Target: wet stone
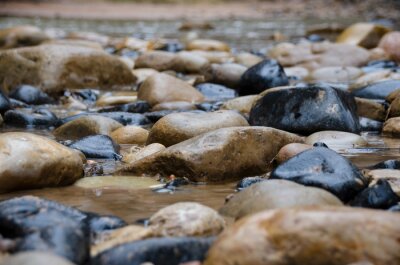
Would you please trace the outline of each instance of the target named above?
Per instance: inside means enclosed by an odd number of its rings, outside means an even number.
[[[382,130],[384,122],[374,120],[364,117],[360,117],[359,120],[361,128],[361,131],[374,131],[379,132]]]
[[[141,100],[131,103],[119,105],[117,106],[100,109],[98,112],[102,113],[103,112],[120,112],[139,113],[145,113],[149,111],[150,111],[151,107],[146,101],[142,101]]]
[[[106,135],[91,135],[93,136],[88,136],[67,144],[68,147],[81,151],[86,157],[86,158],[111,159],[119,160],[122,157],[119,154],[120,147],[110,137]]]
[[[367,181],[358,169],[349,161],[344,157],[327,148],[321,147],[317,147],[305,151],[293,157],[277,167],[274,171],[271,172],[271,179],[283,179],[293,181],[303,185],[317,187],[328,190],[345,202],[349,201],[367,186]]]
[[[196,113],[204,113],[204,111],[200,110],[186,111],[188,110],[162,110],[158,111],[154,111],[150,112],[144,114],[146,118],[148,118],[151,122],[155,123],[162,118],[170,114],[175,113],[185,112]]]
[[[57,126],[59,121],[56,115],[47,109],[39,108],[40,109],[8,110],[4,115],[4,122],[8,125],[19,127],[52,127]]]
[[[220,110],[221,106],[225,103],[221,101],[216,101],[218,102],[206,102],[198,104],[196,104],[196,107],[200,110],[208,112],[212,112]]]
[[[291,87],[284,89],[279,89],[267,93],[254,104],[250,113],[250,124],[254,126],[267,126],[295,133],[307,135],[320,131],[333,130],[356,133],[360,133],[360,126],[356,109],[356,104],[354,98],[348,93],[327,85],[312,85],[305,87]]]
[[[9,99],[11,106],[12,109],[19,108],[29,108],[29,105],[21,101],[11,98],[9,98]]]
[[[159,265],[178,265],[184,262],[193,261],[204,261],[206,253],[214,240],[214,238],[205,238],[183,237],[178,238],[174,237],[167,237],[165,238],[159,238],[147,239],[121,245],[103,252],[99,254],[92,259],[92,263],[99,265],[117,265],[140,264],[147,262]]]
[[[282,66],[278,62],[274,60],[267,59],[251,67],[241,76],[239,93],[241,96],[254,94],[258,94],[269,88],[288,85],[289,84],[288,79],[286,75]]]
[[[238,182],[236,186],[236,190],[240,191],[241,190],[251,186],[252,185],[259,182],[264,181],[267,179],[258,176],[254,176],[256,177],[248,177],[244,178]]]
[[[202,93],[207,101],[217,101],[231,99],[236,97],[238,93],[234,90],[221,85],[209,83],[203,83],[198,85],[195,88]]]
[[[37,88],[29,85],[20,85],[14,89],[9,93],[9,97],[23,102],[30,105],[32,105],[51,104],[55,102],[51,97]]]
[[[384,69],[388,69],[395,70],[399,69],[400,66],[395,62],[390,60],[377,60],[373,61],[370,61],[366,66],[362,67],[363,72],[367,73],[376,71]]]
[[[0,92],[0,113],[3,114],[8,110],[11,108],[11,104],[9,98],[5,95],[4,94],[1,89]]]
[[[103,113],[99,113],[99,115],[109,118],[110,118],[126,126],[127,125],[148,125],[151,123],[149,119],[142,114],[138,113],[120,112],[101,112]]]
[[[360,193],[349,203],[351,206],[368,208],[383,209],[387,209],[395,205],[400,201],[400,197],[392,190],[391,186],[388,181],[383,179],[379,179],[376,183],[369,187],[364,190]]]
[[[377,163],[369,168],[373,169],[400,169],[400,161],[398,160],[388,160]]]
[[[396,90],[400,89],[400,80],[384,80],[386,81],[382,81],[366,85],[366,86],[353,90],[352,93],[354,96],[362,98],[375,99],[382,99],[384,100],[388,95]]]

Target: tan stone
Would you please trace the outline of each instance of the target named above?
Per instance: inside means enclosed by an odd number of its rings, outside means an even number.
[[[6,49],[19,47],[26,46],[30,46],[37,45],[49,39],[49,37],[40,29],[33,26],[25,25],[23,26],[17,26],[9,28],[1,29],[0,32],[0,48]]]
[[[377,183],[378,180],[382,179],[387,180],[391,187],[394,192],[399,196],[400,196],[400,170],[388,169],[374,169],[376,170],[372,170],[367,173],[367,177],[369,178],[370,183],[369,185],[370,187]]]
[[[329,148],[334,149],[338,149],[346,147],[360,147],[365,146],[368,144],[366,140],[359,135],[352,133],[340,131],[320,131],[310,135],[306,138],[305,143],[312,145],[318,142],[322,142],[326,144]]]
[[[251,53],[244,52],[237,54],[235,57],[235,62],[242,65],[246,67],[251,67],[260,62],[263,60],[261,57],[253,54]]]
[[[121,144],[136,144],[141,145],[146,143],[149,134],[148,130],[142,128],[137,126],[125,126],[117,129],[110,134],[110,136],[116,143]]]
[[[126,163],[132,163],[143,158],[166,149],[167,148],[163,145],[158,143],[154,143],[141,148],[135,147],[131,149],[130,153],[123,157],[122,161]]]
[[[388,110],[388,118],[395,117],[399,117],[400,115],[400,95],[399,95],[392,101]]]
[[[137,79],[136,83],[139,84],[146,80],[146,79],[154,74],[160,73],[158,71],[150,68],[141,68],[139,69],[135,69],[131,72],[137,77]]]
[[[86,136],[99,134],[108,135],[113,131],[123,126],[122,124],[110,118],[105,117],[98,115],[91,115],[87,116],[83,116],[62,125],[53,131],[54,136],[58,139],[64,139],[73,140],[81,138]]]
[[[379,43],[379,42],[383,35],[384,35],[391,30],[383,26],[371,23],[356,23],[345,29],[338,37],[336,41],[339,43],[345,43],[354,45],[358,45],[368,49],[376,47]]]
[[[400,215],[396,213],[347,207],[330,207],[322,208],[313,207],[311,208],[281,209],[266,211],[253,215],[236,223],[224,231],[213,245],[209,251],[204,265],[281,265],[285,264],[300,265],[341,265],[361,261],[366,261],[375,264],[395,265],[400,263],[400,241],[398,240]]]
[[[68,265],[74,265],[73,263],[66,259],[62,257],[47,251],[23,251],[8,257],[1,261],[0,265],[41,265],[45,264]]]
[[[244,96],[235,98],[227,101],[223,103],[223,105],[219,108],[222,110],[235,110],[240,112],[241,113],[245,114],[249,114],[251,109],[253,105],[260,97],[259,95],[250,95],[248,96]]]
[[[230,111],[222,110],[222,111],[199,113],[181,112],[183,113],[173,113],[166,116],[157,121],[153,126],[150,132],[147,143],[160,143],[167,147],[186,140],[201,134],[221,128],[240,126],[247,126],[249,125],[246,119],[238,113],[234,111]]]
[[[174,60],[174,64],[173,69],[178,72],[189,73],[201,73],[207,70],[210,66],[208,59],[202,56],[192,52],[184,51],[178,52]]]
[[[98,43],[103,46],[107,45],[110,41],[110,37],[98,33],[92,32],[86,32],[80,31],[82,32],[71,32],[67,34],[66,39],[79,40],[84,40]]]
[[[105,106],[110,106],[126,104],[135,102],[136,100],[137,102],[137,96],[115,96],[105,95],[101,97],[96,101],[96,106],[102,107]]]
[[[230,88],[234,88],[238,87],[242,75],[247,69],[248,68],[244,66],[239,64],[231,63],[227,63],[225,64],[212,64],[210,69],[206,74],[206,80],[209,82],[220,84],[224,85]]]
[[[103,48],[99,43],[91,41],[86,40],[72,39],[52,39],[54,40],[49,40],[44,42],[43,44],[61,45],[72,46],[78,46],[95,49],[99,50],[103,50]]]
[[[386,34],[385,35],[381,40],[379,44],[379,47],[385,50],[385,51],[390,57],[392,59],[398,62],[400,62],[400,31],[393,31],[395,32],[390,32]]]
[[[187,45],[187,50],[196,50],[215,51],[225,51],[229,53],[230,49],[229,45],[223,42],[217,40],[205,39],[197,39],[190,41]]]
[[[197,108],[195,104],[183,101],[177,101],[173,102],[166,102],[158,104],[152,107],[152,111],[169,110],[196,110]]]
[[[255,184],[254,184],[235,194],[219,211],[222,215],[239,219],[245,216],[266,210],[281,208],[286,208],[302,206],[319,206],[340,206],[344,204],[334,195],[329,192],[322,189],[311,187],[306,187],[291,181],[281,180],[266,180]]]
[[[220,51],[211,51],[193,50],[195,51],[191,51],[191,53],[196,55],[201,56],[208,60],[209,63],[215,63],[219,64],[233,62],[234,60],[234,58],[232,54],[228,52]]]
[[[18,132],[0,133],[0,191],[8,191],[20,189],[49,187],[70,185],[83,176],[83,161],[80,155],[80,152],[66,147],[54,141],[44,137],[29,133]]]
[[[312,145],[308,144],[296,143],[290,143],[290,144],[283,146],[279,151],[275,158],[275,161],[279,164],[280,164],[284,162],[294,156],[304,151],[312,148]]]
[[[161,237],[173,237],[196,236],[214,236],[220,233],[225,228],[225,220],[213,209],[198,203],[192,202],[179,202],[163,208],[154,214],[149,220],[149,229],[151,229],[154,236]]]
[[[148,51],[150,52],[146,52],[141,55],[135,60],[135,64],[136,68],[150,68],[159,71],[171,70],[173,67],[176,56],[174,53],[163,51]]]
[[[313,80],[314,81],[337,82],[342,82],[349,83],[353,81],[357,78],[363,74],[362,70],[358,68],[354,67],[339,67],[335,66],[337,67],[327,67],[319,68],[315,70],[310,74],[309,79]]]
[[[116,89],[131,89],[135,83],[136,79],[128,67],[116,57],[99,50],[80,46],[54,45],[47,44],[33,47],[13,49],[0,52],[0,82],[6,90],[21,84],[29,83],[40,88],[44,91],[53,93],[61,91],[65,89],[96,88],[111,90]]]
[[[393,136],[398,137],[400,136],[400,117],[395,117],[389,119],[384,123],[382,132],[385,134],[388,134]]]
[[[289,76],[294,76],[302,80],[303,79],[307,78],[309,75],[309,70],[303,67],[285,67],[284,70],[286,75]]]
[[[154,174],[169,175],[173,174],[178,177],[185,177],[191,180],[199,182],[220,182],[238,179],[247,176],[253,176],[265,173],[272,168],[271,162],[282,146],[294,142],[303,142],[303,138],[296,135],[272,128],[253,126],[251,127],[236,127],[224,128],[205,133],[170,147],[164,150],[130,164],[121,170],[138,174]]]
[[[86,189],[109,189],[134,190],[149,189],[153,186],[158,185],[161,183],[150,177],[121,176],[94,176],[90,177],[83,178],[75,182],[74,186]]]
[[[138,95],[138,99],[147,101],[152,106],[165,102],[177,101],[200,102],[204,100],[203,95],[193,87],[189,85],[183,81],[169,75],[160,73],[161,74],[155,74],[147,78],[142,84],[139,89]]]

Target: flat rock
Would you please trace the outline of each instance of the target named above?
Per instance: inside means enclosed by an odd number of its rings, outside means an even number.
[[[152,178],[146,177],[122,176],[101,176],[97,177],[89,177],[83,178],[77,181],[74,185],[81,188],[88,189],[111,189],[132,190],[149,189],[155,185],[159,185],[160,183]]]
[[[312,134],[306,138],[305,143],[312,145],[318,142],[321,142],[325,144],[330,148],[339,148],[350,147],[350,148],[367,146],[367,141],[359,135],[357,134],[350,133],[338,131],[323,131]]]
[[[248,126],[248,123],[245,118],[236,112],[232,111],[215,111],[217,112],[201,113],[189,113],[187,112],[170,114],[157,121],[151,129],[147,143],[160,143],[167,147],[178,143],[207,132],[221,128],[240,126]]]

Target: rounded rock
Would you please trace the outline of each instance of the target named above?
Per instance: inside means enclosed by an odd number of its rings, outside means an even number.
[[[137,144],[141,145],[146,143],[149,133],[147,130],[137,126],[125,126],[119,128],[111,133],[110,136],[116,143],[121,144]]]
[[[312,145],[318,142],[322,142],[326,144],[330,148],[356,147],[360,147],[365,146],[368,144],[366,140],[357,134],[350,133],[338,131],[320,131],[322,132],[317,132],[307,137],[305,141],[306,144]]]

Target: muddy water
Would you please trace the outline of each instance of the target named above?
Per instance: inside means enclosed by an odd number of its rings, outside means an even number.
[[[222,185],[191,185],[180,187],[173,193],[156,193],[149,189],[133,190],[120,190],[108,188],[98,189],[84,189],[73,186],[61,188],[52,188],[14,192],[0,195],[0,200],[27,194],[39,196],[58,201],[82,210],[100,213],[117,215],[130,222],[149,217],[153,213],[164,206],[181,201],[196,201],[217,209],[223,205],[225,197],[234,191],[235,182]],[[34,25],[44,28],[53,28],[53,33],[57,33],[59,29],[63,31],[93,31],[115,36],[125,36],[129,35],[144,38],[183,38],[187,33],[177,31],[182,21],[153,21],[143,22],[121,21],[106,22],[102,21],[75,21],[55,19],[1,18],[0,19],[0,28],[11,26],[27,24]],[[287,36],[292,40],[304,35],[308,26],[321,23],[317,21],[299,21],[295,20],[289,21],[242,21],[238,20],[226,21],[212,21],[215,29],[208,31],[196,31],[200,37],[220,39],[229,42],[235,49],[246,50],[262,50],[273,44],[271,37],[273,33],[278,31]],[[368,141],[369,146],[365,148],[353,148],[349,146],[338,146],[333,148],[347,157],[360,167],[366,167],[384,160],[400,158],[400,139],[385,137],[371,133],[363,133],[363,137]],[[100,160],[98,162],[104,166],[105,175],[109,175],[117,168],[121,166],[119,162]],[[32,130],[3,127],[0,132],[13,131],[28,131],[53,138],[50,132],[45,130]],[[64,109],[51,109],[61,117],[68,115]],[[131,146],[123,146],[123,150],[128,150]],[[342,21],[346,25],[353,21]]]

